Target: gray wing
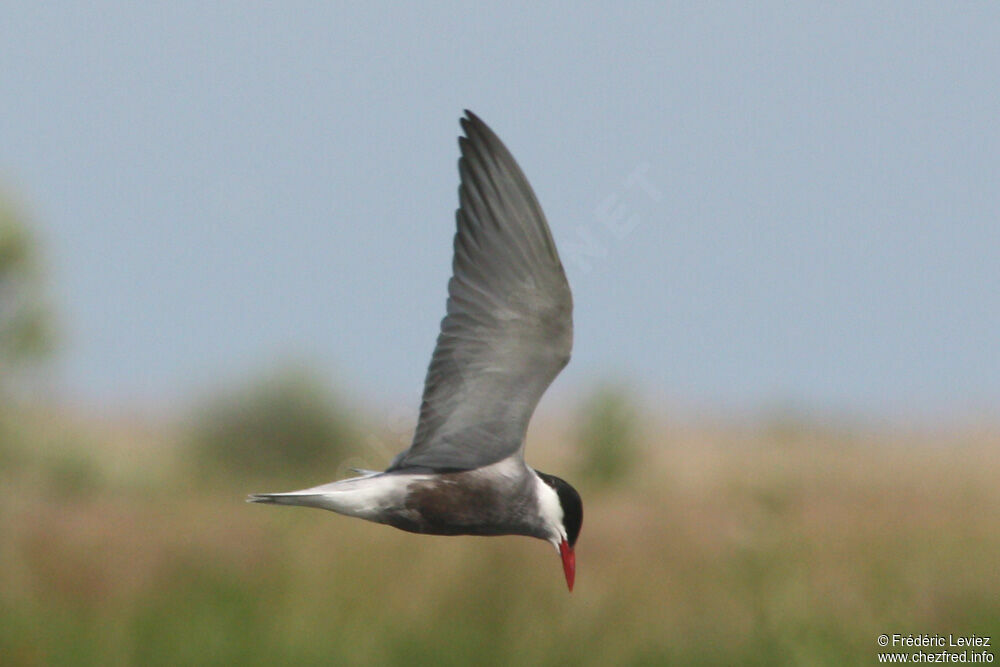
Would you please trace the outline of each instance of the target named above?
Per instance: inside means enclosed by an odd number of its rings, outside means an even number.
[[[415,467],[438,469],[473,469],[501,460],[521,450],[529,421],[539,399],[569,359],[572,346],[572,297],[565,274],[544,215],[528,182],[505,146],[480,119],[467,110],[461,124],[466,136],[460,138],[460,179],[457,230],[454,240],[453,277],[449,280],[447,309],[426,378],[418,425],[411,447],[397,456],[388,470]]]

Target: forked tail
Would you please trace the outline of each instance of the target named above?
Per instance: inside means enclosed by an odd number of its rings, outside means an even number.
[[[377,521],[382,511],[398,506],[404,497],[410,476],[400,475],[387,475],[380,473],[368,473],[364,475],[306,489],[282,493],[259,493],[251,494],[246,498],[247,502],[255,503],[313,507],[325,509],[339,513]]]
[[[255,493],[247,496],[246,502],[251,503],[282,504],[296,504],[294,503],[288,503],[286,499],[283,503],[282,494]]]
[[[251,503],[274,504],[281,505],[296,506],[317,507],[325,509],[332,509],[324,494],[320,493],[309,493],[302,491],[297,492],[279,493],[256,493],[248,495],[246,502]]]

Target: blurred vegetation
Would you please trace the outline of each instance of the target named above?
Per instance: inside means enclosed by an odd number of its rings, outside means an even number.
[[[19,371],[46,358],[52,348],[51,313],[46,299],[38,244],[31,231],[27,217],[15,204],[12,199],[0,191],[0,391],[9,390]]]
[[[879,633],[1000,633],[1000,430],[864,432],[851,442],[823,441],[807,447],[789,447],[771,439],[765,428],[718,425],[660,427],[645,421],[637,445],[644,454],[628,485],[613,494],[584,495],[588,515],[577,548],[578,569],[576,590],[567,594],[558,559],[547,544],[526,538],[426,537],[325,513],[244,504],[248,481],[236,474],[192,479],[183,466],[191,452],[165,427],[44,413],[18,421],[25,450],[0,476],[0,665],[545,664],[843,665],[875,663]],[[541,437],[531,443],[533,461],[562,457],[558,442]]]
[[[604,385],[583,403],[576,424],[587,517],[577,547],[578,570],[575,592],[567,594],[552,547],[531,538],[422,537],[327,513],[244,504],[243,499],[264,476],[277,485],[294,477],[302,485],[328,481],[360,443],[357,417],[315,374],[300,366],[275,372],[204,400],[186,426],[89,416],[21,400],[16,411],[0,400],[0,666],[70,665],[552,664],[836,665],[876,663],[878,634],[899,632],[1000,636],[1000,431],[996,428],[885,432],[815,425],[806,413],[777,411],[750,428],[713,424],[664,430],[641,413],[621,386]],[[37,247],[24,219],[5,203],[0,212],[0,391],[52,349]],[[555,439],[541,438],[531,443],[532,462],[566,459]],[[586,487],[616,486],[617,493],[589,494]]]
[[[634,470],[639,458],[638,445],[640,414],[631,393],[620,384],[603,383],[585,399],[579,413],[576,437],[578,461],[578,474],[593,486],[608,487],[623,483]]]
[[[198,460],[214,470],[224,470],[237,475],[268,475],[274,477],[324,466],[331,471],[358,446],[360,428],[348,409],[314,372],[303,365],[293,365],[270,372],[235,389],[227,389],[208,399],[195,411],[189,436]]]
[[[302,485],[329,481],[360,444],[358,418],[315,374],[302,367],[280,370],[204,400],[186,426],[92,416],[21,400],[13,410],[6,394],[53,349],[39,249],[26,216],[0,196],[0,588],[0,666],[67,665],[552,664],[835,665],[876,663],[880,633],[948,633],[1000,637],[1000,434],[997,428],[880,431],[816,423],[803,411],[778,409],[750,428],[713,424],[665,429],[649,420],[622,386],[602,385],[583,403],[575,421],[587,517],[577,547],[578,570],[575,592],[567,594],[558,562],[548,544],[525,538],[425,537],[326,513],[244,504],[243,499],[264,476],[277,485],[294,477]],[[554,438],[531,442],[532,461],[568,459]],[[618,492],[588,495],[588,485]]]

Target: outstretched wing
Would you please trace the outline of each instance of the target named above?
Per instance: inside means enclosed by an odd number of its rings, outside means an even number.
[[[473,469],[504,459],[521,449],[529,420],[542,394],[569,360],[572,346],[572,297],[565,274],[544,215],[526,178],[500,139],[477,117],[469,111],[461,121],[465,136],[461,138],[459,205],[454,243],[453,274],[448,286],[447,311],[426,378],[418,426],[411,447],[396,457],[390,468]]]

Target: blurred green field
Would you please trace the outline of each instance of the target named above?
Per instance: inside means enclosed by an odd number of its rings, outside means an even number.
[[[834,430],[800,424],[686,425],[643,423],[636,443],[638,462],[624,484],[580,482],[586,516],[578,546],[577,590],[568,595],[556,555],[548,544],[525,538],[448,538],[417,536],[315,510],[246,505],[246,492],[280,490],[330,481],[335,469],[283,474],[275,480],[206,471],[191,456],[176,428],[135,419],[103,419],[37,410],[4,420],[0,444],[0,665],[429,664],[750,664],[874,664],[879,633],[950,633],[1000,636],[1000,438],[995,428],[912,431],[873,428]],[[569,418],[551,418],[530,431],[529,462],[572,480]]]

